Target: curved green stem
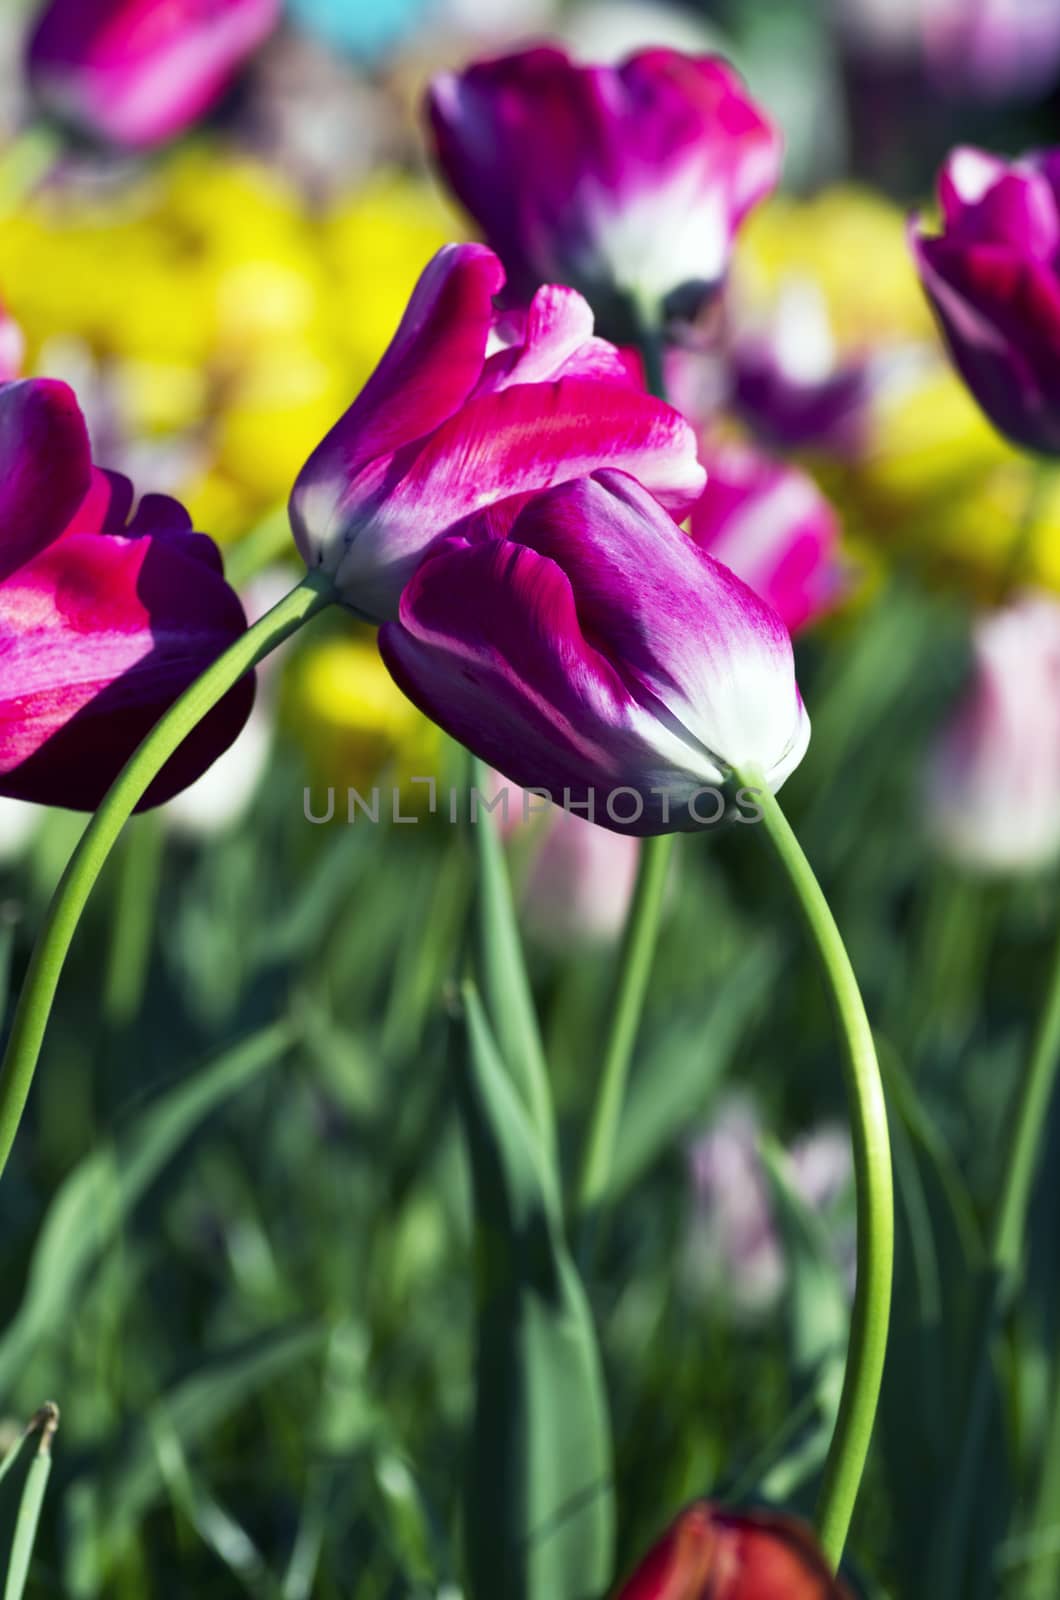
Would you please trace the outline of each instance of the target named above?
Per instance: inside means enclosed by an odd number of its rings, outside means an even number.
[[[817,952],[820,967],[830,995],[842,1043],[844,1080],[850,1108],[857,1204],[857,1276],[848,1354],[838,1415],[827,1458],[816,1515],[822,1549],[834,1567],[839,1566],[866,1460],[879,1398],[887,1340],[892,1287],[894,1232],[892,1171],[886,1105],[871,1030],[851,963],[829,906],[792,829],[763,779],[753,771],[736,772],[736,781],[757,792],[765,830],[783,868]]]
[[[598,1210],[607,1189],[632,1055],[654,957],[674,836],[660,835],[643,841],[634,894],[626,925],[610,1009],[611,1020],[583,1158],[578,1193],[578,1209],[585,1216]]]
[[[0,1176],[6,1166],[32,1081],[62,968],[81,915],[93,887],[123,827],[152,781],[189,733],[247,672],[333,598],[331,580],[311,572],[298,586],[244,634],[197,679],[169,709],[122,769],[87,827],[56,889],[27,971],[0,1072]]]

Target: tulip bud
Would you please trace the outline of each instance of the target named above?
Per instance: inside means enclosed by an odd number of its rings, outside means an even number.
[[[431,84],[428,107],[437,158],[447,181],[506,265],[514,294],[526,298],[544,282],[565,282],[581,290],[614,337],[629,338],[637,319],[658,322],[668,310],[690,318],[724,278],[735,233],[746,213],[777,184],[781,157],[781,140],[729,64],[716,57],[691,57],[669,49],[643,50],[618,67],[577,65],[558,48],[538,48],[471,65],[461,74],[442,74]]]
[[[921,279],[954,363],[980,406],[1000,431],[1024,449],[1049,455],[1060,454],[1060,281],[1056,257],[1060,242],[1060,150],[1008,163],[983,151],[963,147],[950,154],[938,184],[943,232],[933,237],[915,222],[910,236]]]
[[[212,107],[244,61],[263,43],[279,20],[282,0],[94,0],[51,0],[40,16],[28,47],[28,72],[32,85],[45,108],[77,127],[111,143],[135,149],[146,148],[176,136]]]
[[[1060,603],[1048,596],[1029,594],[976,623],[973,674],[960,704],[939,737],[929,762],[927,799],[929,829],[939,848],[957,862],[986,871],[1033,871],[1047,866],[1060,852]]]
[[[398,621],[382,628],[379,648],[401,689],[447,731],[522,787],[541,790],[610,829],[644,835],[711,826],[730,810],[725,789],[735,768],[754,768],[774,790],[800,761],[809,739],[809,723],[796,686],[790,636],[775,613],[730,571],[697,548],[638,483],[622,473],[602,472],[535,496],[512,519],[475,518],[428,555],[403,593]]]

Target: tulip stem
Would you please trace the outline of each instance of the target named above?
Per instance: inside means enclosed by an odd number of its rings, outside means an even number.
[[[124,766],[96,811],[71,857],[53,897],[27,971],[0,1071],[0,1177],[6,1165],[28,1096],[64,962],[89,895],[122,830],[146,790],[189,733],[238,681],[333,598],[332,580],[312,571],[284,598],[225,651],[167,711]]]
[[[578,1211],[585,1217],[592,1217],[599,1209],[607,1191],[635,1040],[641,1017],[656,946],[668,869],[673,847],[673,835],[660,835],[643,841],[633,899],[626,924],[609,1013],[611,1019],[584,1153],[578,1191]]]
[[[847,1361],[837,1421],[827,1457],[816,1514],[821,1546],[834,1569],[839,1567],[863,1473],[878,1404],[887,1340],[892,1287],[894,1238],[893,1183],[886,1105],[872,1034],[852,965],[827,901],[789,823],[763,779],[753,771],[737,771],[735,781],[757,792],[764,829],[786,874],[812,940],[831,999],[842,1043],[843,1070],[851,1117],[857,1204],[857,1274]]]

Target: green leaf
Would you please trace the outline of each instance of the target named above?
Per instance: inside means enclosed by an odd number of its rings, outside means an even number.
[[[179,1446],[181,1455],[213,1432],[245,1402],[317,1352],[327,1339],[327,1329],[302,1322],[282,1325],[213,1355],[128,1426],[92,1479],[78,1484],[81,1492],[68,1533],[67,1588],[72,1595],[89,1597],[102,1594],[109,1566],[144,1515],[166,1490],[165,1452],[160,1462],[158,1440],[167,1440],[170,1453]]]
[[[562,1232],[558,1188],[535,1132],[508,1079],[475,989],[464,987],[468,1045],[462,1107],[472,1170],[479,1257],[478,1345],[475,1372],[477,1390],[467,1489],[465,1536],[471,1595],[481,1600],[598,1600],[612,1578],[614,1523],[610,1426],[599,1354],[589,1305]]]
[[[286,1023],[267,1028],[180,1083],[127,1122],[112,1144],[95,1150],[67,1177],[53,1200],[42,1225],[18,1313],[0,1340],[0,1393],[8,1390],[38,1343],[73,1314],[79,1287],[136,1204],[183,1142],[218,1105],[280,1059],[292,1043],[293,1031]]]
[[[25,1479],[14,1531],[4,1590],[4,1600],[22,1600],[29,1571],[44,1497],[51,1469],[51,1446],[59,1419],[58,1410],[53,1404],[41,1409],[30,1425],[30,1429],[39,1428],[39,1443]]]
[[[628,1188],[701,1117],[775,976],[778,963],[775,945],[771,941],[755,946],[720,987],[705,1013],[669,1026],[632,1076],[613,1160],[608,1194],[612,1199]]]
[[[494,817],[480,804],[472,827],[478,867],[477,900],[478,970],[481,975],[483,998],[500,1053],[550,1162],[554,1159],[555,1127],[547,1067],[515,912],[509,875]],[[489,792],[488,768],[477,760],[472,766],[475,791],[483,796]]]

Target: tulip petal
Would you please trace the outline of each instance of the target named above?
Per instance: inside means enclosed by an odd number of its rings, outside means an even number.
[[[29,44],[28,65],[33,87],[51,110],[99,137],[133,148],[145,148],[175,135],[211,107],[244,60],[263,42],[280,18],[281,0],[226,0],[207,4],[192,0],[53,0],[44,8]]]
[[[365,510],[356,538],[338,572],[338,583],[368,615],[393,616],[394,600],[430,541],[494,501],[532,494],[608,465],[634,474],[659,500],[679,515],[689,510],[703,488],[705,474],[697,459],[695,435],[679,413],[658,400],[629,388],[578,377],[547,384],[519,385],[473,398],[420,449],[397,457],[378,489],[378,511]]]
[[[86,810],[97,806],[122,765],[169,705],[246,627],[242,608],[233,591],[204,563],[201,536],[164,532],[131,538],[71,532],[0,585],[0,794]],[[192,733],[149,790],[143,805],[155,805],[194,780],[233,739],[246,720],[253,698],[253,679],[248,675]]]
[[[370,463],[420,439],[451,417],[469,394],[480,376],[494,314],[493,297],[505,282],[498,259],[482,245],[456,244],[442,248],[423,272],[392,342],[362,392],[309,458],[299,474],[290,499],[291,522],[298,548],[310,566],[317,564],[320,549],[358,495],[357,475]]]
[[[532,500],[520,516],[513,535],[555,561],[570,578],[581,627],[607,657],[618,665],[638,701],[655,700],[663,710],[676,736],[702,759],[705,752],[719,776],[730,766],[754,765],[782,780],[802,758],[810,732],[797,690],[789,634],[777,614],[727,568],[700,550],[666,515],[638,483],[623,473],[602,471]]]
[[[646,834],[703,825],[688,807],[697,790],[727,781],[730,764],[754,764],[775,787],[802,756],[809,728],[794,682],[790,641],[778,618],[726,569],[701,553],[636,482],[620,473],[603,473],[532,498],[516,518],[509,539],[491,538],[492,517],[473,520],[459,535],[443,539],[418,569],[402,595],[399,623],[383,626],[379,647],[398,685],[429,715],[517,784],[548,791],[555,800],[596,798],[596,820],[619,831]],[[619,815],[612,814],[607,800],[616,787],[637,791]]]
[[[46,379],[27,379],[0,385],[0,583],[54,541],[64,531],[89,490],[92,469],[87,428],[72,390],[64,383]]]
[[[733,571],[776,611],[791,632],[811,623],[837,604],[846,584],[839,556],[839,527],[832,508],[809,475],[741,446],[732,445],[711,450],[707,453],[708,485],[691,515],[690,532],[698,546]]]
[[[514,345],[489,358],[474,393],[496,392],[512,385],[544,382],[564,376],[595,377],[642,388],[634,366],[613,344],[593,336],[594,318],[588,302],[576,290],[560,285],[545,285],[536,292],[526,313],[507,318]]]
[[[924,237],[914,225],[910,237],[921,278],[955,365],[985,412],[1002,432],[1027,449],[1052,453],[1060,450],[1060,284],[1048,266],[1003,246],[962,246],[942,238]]]

